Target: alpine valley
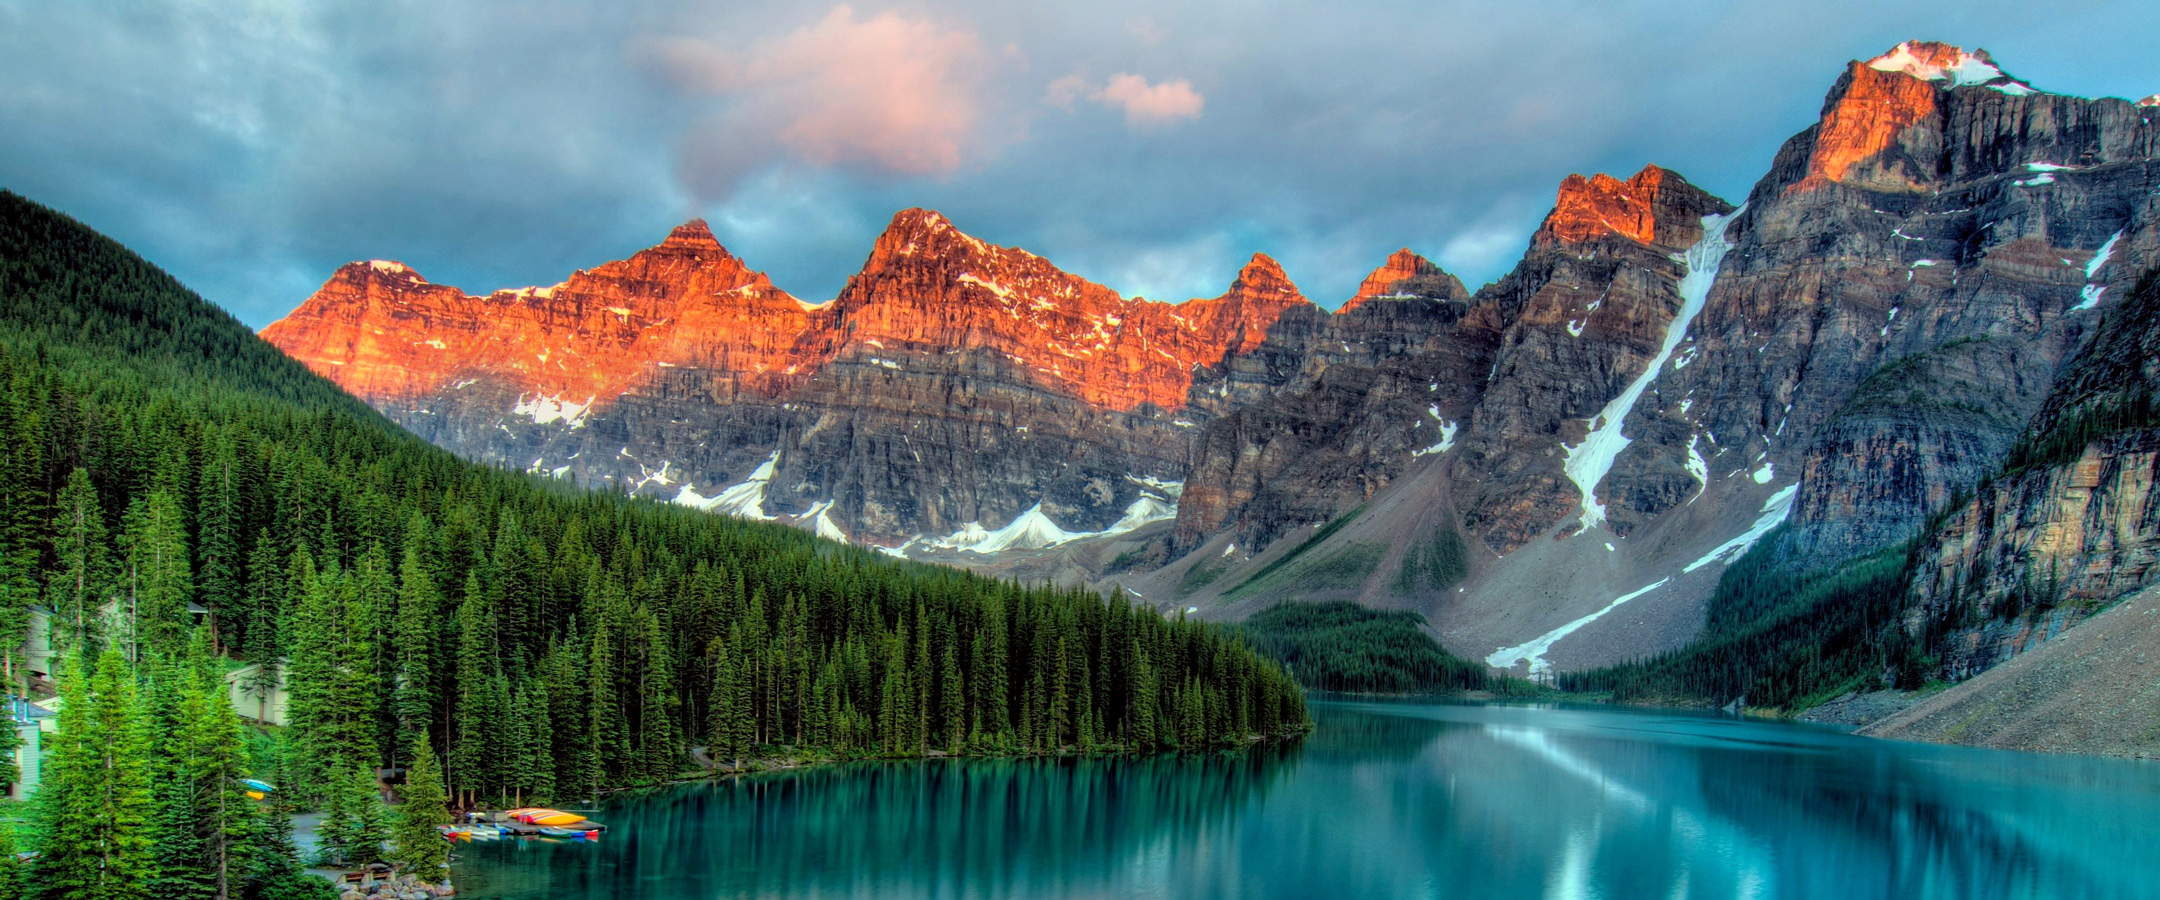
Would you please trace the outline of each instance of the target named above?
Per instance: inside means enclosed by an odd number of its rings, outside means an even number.
[[[775,285],[692,220],[630,258],[571,273],[561,284],[470,294],[384,260],[349,263],[262,337],[427,440],[467,458],[741,517],[778,521],[915,560],[955,563],[1010,578],[1122,589],[1148,605],[1237,621],[1287,598],[1421,612],[1447,650],[1522,675],[1589,671],[1621,697],[1694,696],[1795,709],[1893,682],[1977,679],[1927,703],[1969,703],[1995,667],[2067,635],[2112,602],[2160,581],[2160,414],[2153,405],[2160,250],[2160,95],[2140,102],[2053,94],[2013,77],[1984,52],[1911,41],[1839,72],[1815,122],[1788,139],[1746,197],[1718,198],[1656,164],[1624,177],[1569,175],[1513,271],[1475,291],[1410,249],[1391,253],[1333,312],[1304,295],[1272,258],[1256,253],[1219,296],[1173,303],[1122,295],[920,208],[898,212],[837,298],[810,304]],[[1819,648],[1807,678],[1754,669],[1738,680],[1689,682],[1690,660],[1803,641],[1778,629],[1805,619]],[[2042,693],[2155,680],[2157,662],[2085,667]],[[2142,753],[2160,738],[2106,733],[2051,737],[2067,748]],[[2005,719],[2064,714],[2014,706],[2033,691],[2004,682]],[[1946,738],[2031,744],[2006,725]]]

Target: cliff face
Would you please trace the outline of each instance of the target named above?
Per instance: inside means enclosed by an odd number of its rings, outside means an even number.
[[[1389,255],[1334,314],[1308,303],[1273,260],[1256,254],[1222,296],[1171,304],[1120,296],[1022,250],[983,243],[925,209],[899,212],[837,300],[806,308],[728,254],[695,222],[656,247],[549,287],[469,296],[386,262],[349,265],[267,337],[428,438],[464,454],[728,512],[782,520],[917,556],[989,565],[981,554],[1058,545],[1039,568],[1003,553],[1001,573],[1131,586],[1155,602],[1227,617],[1277,596],[1341,596],[1424,609],[1454,649],[1506,665],[1590,665],[1671,647],[1691,636],[1721,565],[1769,534],[1792,566],[1808,567],[1911,538],[1953,499],[1972,498],[1941,533],[1939,585],[1919,589],[1937,614],[1970,599],[1947,586],[2023,577],[2044,560],[2068,592],[2102,594],[2147,577],[2149,447],[2127,432],[2096,443],[2090,465],[2037,467],[1982,485],[2037,423],[2062,419],[2065,360],[2087,358],[2138,274],[2160,264],[2160,106],[2045,94],[2008,75],[1982,52],[1914,42],[1842,70],[1814,123],[1787,141],[1740,209],[1653,165],[1627,178],[1567,176],[1518,265],[1477,292],[1408,249]]]
[[[1702,238],[1704,216],[1726,213],[1730,206],[1654,165],[1629,178],[1568,176],[1524,260],[1504,280],[1466,297],[1453,277],[1406,251],[1393,255],[1337,314],[1306,328],[1289,327],[1241,362],[1253,371],[1229,373],[1223,388],[1243,401],[1208,426],[1195,449],[1175,540],[1188,548],[1231,522],[1244,544],[1265,544],[1294,526],[1322,522],[1370,497],[1409,466],[1447,455],[1465,524],[1498,553],[1515,549],[1578,508],[1579,495],[1555,452],[1564,444],[1582,442],[1592,418],[1646,368],[1682,305],[1677,286],[1686,266],[1675,258]]]
[[[1954,631],[1943,674],[1965,678],[2074,623],[2105,602],[2160,581],[2160,418],[2154,399],[2160,386],[2160,279],[2149,277],[2099,324],[2092,340],[2065,368],[2057,386],[2010,456],[2010,472],[1986,483],[1956,508],[1920,549],[1909,626],[1916,633],[1932,628]]]
[[[1006,524],[1034,506],[1067,532],[1097,532],[1137,514],[1161,519],[1173,504],[1195,411],[1184,410],[1195,372],[1257,347],[1284,311],[1310,307],[1272,259],[1257,255],[1223,296],[1178,304],[1123,298],[1022,250],[994,246],[962,233],[935,211],[907,210],[897,215],[837,300],[814,309],[798,302],[720,247],[701,221],[684,225],[653,249],[576,274],[561,285],[470,296],[387,261],[347,265],[289,317],[265,329],[263,336],[424,436],[465,455],[745,514],[794,517],[829,532],[887,545]]]
[[[1875,60],[1851,65],[1827,98],[1822,122],[1789,140],[1732,228],[1735,243],[1688,350],[1699,362],[1673,374],[1666,396],[1696,398],[1689,412],[1676,415],[1669,404],[1639,411],[1715,440],[1707,465],[1714,475],[1739,470],[1802,473],[1788,548],[1804,560],[1829,562],[1876,542],[1910,537],[1928,513],[1989,469],[2047,392],[2055,369],[2091,326],[2106,295],[2154,260],[2148,248],[2120,238],[2148,221],[2160,136],[2151,113],[2115,99],[2086,99],[2037,92],[2003,75],[1986,57],[1937,45],[1906,44]],[[1640,515],[1655,515],[1663,504],[1648,496],[1626,501]]]
[[[1235,361],[1214,389],[1238,401],[1208,426],[1194,452],[1176,545],[1255,553],[1251,567],[1284,566],[1277,552],[1345,559],[1361,540],[1396,544],[1348,596],[1424,607],[1455,650],[1474,654],[1547,633],[1494,664],[1594,664],[1676,645],[1692,634],[1718,567],[1769,534],[1790,566],[1808,568],[1913,537],[1934,514],[1997,471],[2056,383],[2056,374],[2140,272],[2154,266],[2155,108],[2042,93],[2007,75],[1982,53],[1911,43],[1873,60],[1852,63],[1829,92],[1821,121],[1792,138],[1738,211],[1654,167],[1627,179],[1569,177],[1519,266],[1362,375],[1391,369],[1458,373],[1423,385],[1443,398],[1430,409],[1460,429],[1446,451],[1417,456],[1412,414],[1367,417],[1340,396],[1385,397],[1385,387],[1341,388],[1355,369],[1307,365],[1369,302],[1311,326],[1287,317],[1266,346]],[[1468,583],[1447,595],[1405,590],[1415,520],[1389,506],[1438,503],[1486,552],[1470,554]],[[1175,570],[1206,575],[1142,585],[1202,602],[1214,596],[1242,609],[1273,597],[1232,564],[1206,563]],[[2116,465],[2085,472],[2132,507],[2108,541],[2142,536],[2138,456]],[[1311,549],[1273,551],[1270,543],[1356,508],[1360,515]],[[2031,491],[2083,501],[2089,488],[2066,470]],[[2028,517],[2112,516],[2042,499]],[[2100,562],[2127,577],[2143,570],[2135,551]],[[2031,572],[2027,560],[1982,563],[1987,572]],[[1413,268],[1391,261],[1374,280],[1389,283]],[[1629,613],[1600,620],[1619,601]],[[1227,529],[1236,545],[1208,541]]]
[[[1626,396],[1654,359],[1663,364],[1669,333],[1687,328],[1681,281],[1693,267],[1685,253],[1704,240],[1705,217],[1729,214],[1731,205],[1692,186],[1677,174],[1652,166],[1623,182],[1602,176],[1564,181],[1555,209],[1533,238],[1528,253],[1511,273],[1479,294],[1480,305],[1504,332],[1486,393],[1473,416],[1452,472],[1466,527],[1495,552],[1506,554],[1571,517],[1589,512],[1609,470],[1586,457],[1570,471],[1570,447],[1584,447],[1594,431],[1616,424],[1643,395]],[[1623,535],[1633,522],[1612,516],[1608,500],[1606,519]]]

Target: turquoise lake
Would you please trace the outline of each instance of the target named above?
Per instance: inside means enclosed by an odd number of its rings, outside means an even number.
[[[1315,732],[1300,745],[1245,753],[1055,760],[948,760],[851,764],[612,796],[593,815],[611,828],[596,842],[459,844],[454,871],[462,897],[677,900],[728,898],[1462,898],[2160,898],[2160,763],[2024,754],[1880,741],[1817,727],[1666,712],[1502,705],[1314,702]]]

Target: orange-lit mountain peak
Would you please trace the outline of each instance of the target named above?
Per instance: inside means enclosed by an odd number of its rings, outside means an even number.
[[[2033,88],[2005,73],[1984,50],[1967,51],[1947,43],[1908,40],[1872,60],[1852,62],[1825,101],[1805,175],[1787,190],[1802,191],[1837,182],[1880,191],[1917,192],[1926,190],[1932,173],[1904,162],[1891,150],[1910,144],[1919,149],[1930,141],[1913,129],[1940,117],[1942,92],[1962,88],[1985,89],[2016,97],[2037,94]]]
[[[1350,312],[1375,298],[1434,297],[1444,299],[1467,299],[1468,293],[1459,280],[1434,263],[1404,247],[1389,255],[1384,262],[1364,279],[1354,295],[1337,312]]]
[[[1242,268],[1224,297],[1279,302],[1305,302],[1305,299],[1277,261],[1266,254],[1256,252]]]
[[[1602,173],[1586,177],[1572,173],[1561,182],[1555,205],[1539,232],[1536,240],[1572,243],[1595,239],[1609,233],[1648,243],[1655,241],[1657,223],[1654,209],[1658,193],[1669,172],[1652,164],[1624,181]]]
[[[799,304],[722,247],[701,220],[674,228],[662,242],[628,257],[575,273],[555,286],[498,290],[479,297],[450,286],[432,284],[401,263],[377,260],[346,264],[292,313],[262,330],[263,337],[355,394],[369,400],[417,398],[469,378],[491,378],[531,395],[603,403],[648,377],[655,365],[715,364],[781,372],[808,317]]]
[[[1924,81],[1946,82],[1949,87],[1987,84],[2008,78],[1984,49],[1969,52],[1951,44],[1929,41],[1906,41],[1866,63],[1869,68],[1880,71],[1901,73]]]

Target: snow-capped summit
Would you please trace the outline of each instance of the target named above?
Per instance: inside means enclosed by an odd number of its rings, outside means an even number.
[[[2033,92],[2030,86],[2004,73],[1983,48],[1969,51],[1945,43],[1925,41],[1907,41],[1866,63],[1877,71],[1901,72],[1924,81],[1943,82],[1945,87],[1984,85],[2013,94]]]

